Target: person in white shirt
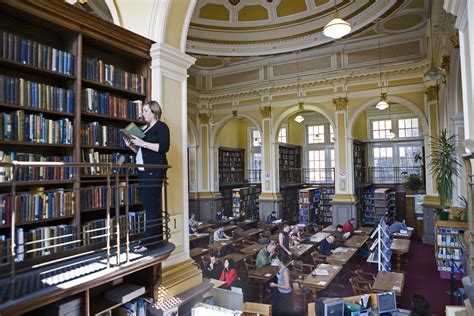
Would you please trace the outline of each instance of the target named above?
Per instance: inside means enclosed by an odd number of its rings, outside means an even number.
[[[231,237],[225,234],[224,231],[224,227],[220,226],[222,227],[216,228],[218,229],[214,232],[213,237],[214,242],[224,241],[232,239],[231,238]]]

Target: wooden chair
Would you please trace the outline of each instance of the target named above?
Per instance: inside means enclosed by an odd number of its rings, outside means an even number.
[[[263,304],[251,302],[244,302],[243,309],[243,314],[241,315],[248,316],[254,315],[271,316],[272,314],[272,305],[268,304]]]
[[[363,269],[357,269],[359,270],[355,270],[355,274],[359,277],[363,279],[365,279],[372,282],[375,281],[376,277],[376,275],[372,273],[364,271]]]
[[[293,263],[294,271],[299,274],[304,275],[311,273],[314,268],[313,265],[304,263],[302,261],[298,260],[294,260]]]
[[[249,277],[248,277],[251,272],[256,270],[256,266],[253,260],[254,259],[248,258],[244,258],[243,261],[244,261],[245,273],[246,274],[244,279],[247,284],[249,280]]]
[[[359,277],[353,277],[349,279],[350,283],[354,293],[354,295],[359,295],[368,294],[372,293],[372,286],[373,282],[363,279]]]
[[[319,251],[315,251],[311,253],[312,260],[313,258],[314,266],[316,267],[320,264],[325,264],[326,262],[327,256],[323,255],[320,254]]]

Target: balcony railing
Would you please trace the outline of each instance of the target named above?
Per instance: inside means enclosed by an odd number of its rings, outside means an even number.
[[[97,272],[114,274],[121,265],[130,268],[131,262],[140,264],[152,258],[166,258],[174,248],[168,241],[170,237],[169,223],[170,219],[167,209],[167,184],[166,177],[161,184],[147,182],[136,178],[136,165],[130,164],[104,163],[22,162],[0,163],[0,228],[4,229],[0,234],[0,310],[5,302],[22,298],[37,291],[48,289],[59,288],[61,283],[77,279],[79,285],[81,277]],[[161,191],[161,216],[157,216],[153,219],[147,217],[145,212],[140,212],[139,188],[146,187],[155,187]],[[147,172],[168,169],[169,165],[141,165]],[[147,247],[148,251],[141,253],[132,252],[134,244]],[[24,177],[25,173],[30,175],[30,181]],[[31,190],[32,187],[41,187],[41,190]],[[157,232],[151,236],[146,230]],[[72,193],[66,198],[66,193]]]
[[[410,167],[371,167],[365,168],[365,178],[367,183],[376,184],[400,184],[405,183],[407,179],[410,175],[415,174],[420,177],[423,182],[425,183],[424,166],[412,166]]]
[[[335,168],[304,168],[303,171],[304,178],[304,182],[310,184],[334,184],[335,178]]]
[[[245,177],[248,181],[248,183],[253,184],[260,184],[261,182],[261,169],[250,169],[246,170],[246,175]]]

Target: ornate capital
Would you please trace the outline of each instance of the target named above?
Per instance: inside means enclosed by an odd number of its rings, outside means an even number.
[[[456,49],[459,48],[459,36],[457,31],[453,33],[450,37],[450,39],[452,47]]]
[[[236,5],[241,1],[239,0],[229,0],[230,4],[235,5]]]
[[[450,56],[448,55],[443,55],[442,58],[441,65],[440,63],[440,68],[443,69],[447,76],[448,74],[449,76],[450,66]]]
[[[208,124],[209,122],[209,118],[210,118],[209,114],[205,113],[199,113],[199,117],[201,124]]]
[[[336,111],[343,111],[347,110],[348,100],[348,98],[344,97],[338,97],[340,98],[335,98],[333,99],[333,103],[335,107]]]
[[[434,85],[426,88],[425,93],[427,96],[427,101],[433,101],[438,100],[438,93],[439,87],[438,85]]]
[[[271,106],[264,106],[264,107],[260,109],[261,114],[263,118],[270,118],[271,116],[272,111]]]

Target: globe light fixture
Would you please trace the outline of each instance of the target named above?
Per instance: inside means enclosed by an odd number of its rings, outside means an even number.
[[[323,34],[327,37],[335,39],[338,39],[350,33],[352,28],[350,23],[347,22],[340,18],[336,8],[336,11],[334,15],[334,18],[325,26],[323,30]]]
[[[389,107],[389,105],[386,101],[387,97],[387,94],[385,93],[381,93],[380,100],[376,105],[376,108],[383,111]]]

